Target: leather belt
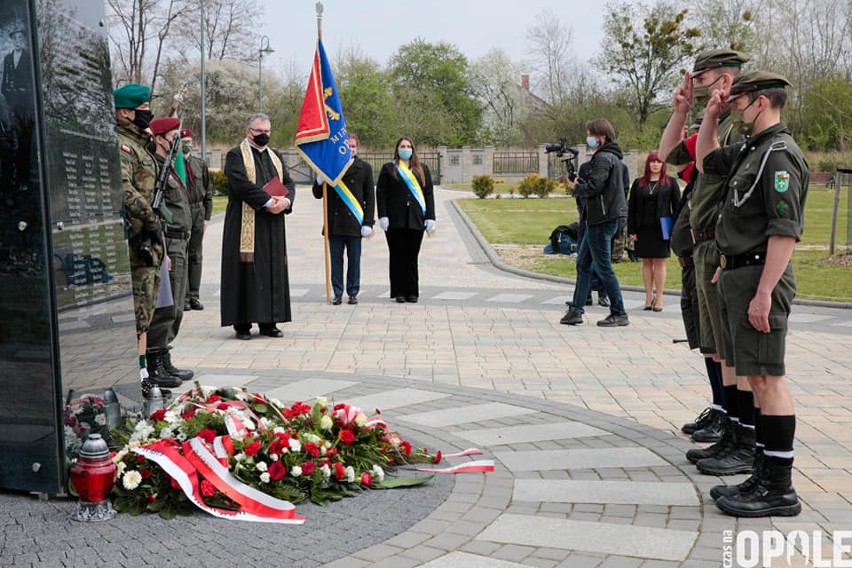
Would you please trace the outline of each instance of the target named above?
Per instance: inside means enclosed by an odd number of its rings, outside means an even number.
[[[685,268],[694,267],[694,259],[690,256],[686,256],[682,257],[678,256],[677,259],[681,267]]]
[[[751,252],[746,254],[736,255],[730,255],[720,254],[720,265],[723,270],[732,270],[748,266],[765,265],[766,253],[760,252]]]
[[[710,227],[702,230],[698,230],[692,229],[691,232],[694,243],[715,239],[715,227]]]
[[[190,233],[185,231],[175,230],[166,230],[164,233],[167,238],[176,239],[187,239],[190,237]]]

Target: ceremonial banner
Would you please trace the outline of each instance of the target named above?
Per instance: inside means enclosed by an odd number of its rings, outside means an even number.
[[[338,92],[323,45],[322,40],[318,39],[314,60],[300,114],[295,141],[298,152],[307,163],[332,186],[337,186],[353,159],[348,146],[348,134]]]

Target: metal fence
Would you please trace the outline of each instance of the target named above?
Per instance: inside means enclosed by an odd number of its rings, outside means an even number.
[[[493,175],[522,174],[537,173],[539,170],[539,154],[535,151],[514,151],[512,152],[495,152],[493,156]]]

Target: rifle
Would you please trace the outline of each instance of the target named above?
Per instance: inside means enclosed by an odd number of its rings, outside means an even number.
[[[165,218],[167,223],[170,222],[171,213],[163,205],[163,201],[167,187],[168,181],[173,169],[172,164],[180,145],[180,133],[176,132],[171,142],[169,150],[157,178],[151,207]]]

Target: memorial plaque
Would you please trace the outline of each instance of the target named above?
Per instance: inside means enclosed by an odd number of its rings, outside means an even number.
[[[4,0],[0,5],[0,55],[3,59],[0,95],[0,177],[2,185],[0,220],[0,451],[0,487],[52,493],[61,492],[65,478],[63,408],[68,392],[103,394],[105,387],[137,377],[135,331],[125,230],[122,219],[122,195],[106,32],[102,25],[104,4],[82,0]]]

